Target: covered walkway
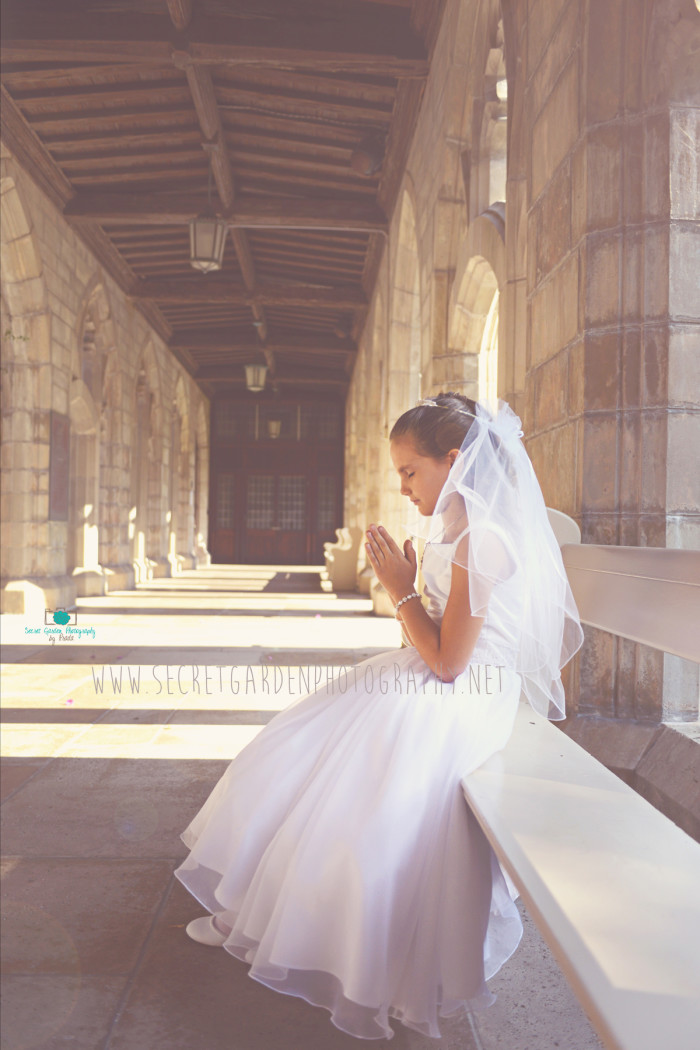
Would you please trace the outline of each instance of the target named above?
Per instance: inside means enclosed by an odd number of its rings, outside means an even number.
[[[53,644],[42,623],[36,636],[25,633],[25,619],[3,617],[3,891],[8,907],[3,927],[4,978],[7,990],[1,1045],[9,1050],[158,1050],[337,1050],[366,1044],[334,1029],[326,1011],[273,992],[248,978],[246,964],[188,940],[183,927],[202,910],[172,875],[186,850],[178,837],[231,759],[283,705],[325,680],[371,655],[400,646],[398,623],[371,615],[371,601],[355,593],[330,593],[319,566],[214,566],[141,585],[136,590],[80,600],[76,623],[67,625]],[[591,1050],[601,1045],[520,901],[525,928],[523,944],[490,984],[499,1001],[481,1016],[444,1022],[441,1050],[551,1049]],[[397,1025],[393,1047],[415,1049],[439,1046]]]

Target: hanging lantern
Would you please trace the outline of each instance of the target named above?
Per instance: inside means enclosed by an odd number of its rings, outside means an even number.
[[[190,220],[189,226],[190,234],[190,262],[192,267],[202,272],[208,273],[222,268],[224,251],[227,232],[227,222],[216,215],[212,205],[212,164],[210,155],[209,159],[208,204],[205,210],[198,216]]]
[[[350,162],[350,168],[357,173],[365,177],[371,176],[377,173],[381,167],[384,159],[386,144],[384,138],[376,134],[371,134],[363,139],[353,151]]]
[[[207,210],[189,222],[190,235],[190,262],[192,267],[204,273],[222,269],[223,258],[227,231],[227,224],[225,220],[218,218],[212,208]]]
[[[269,419],[267,422],[268,436],[272,439],[276,439],[280,437],[282,422],[280,419]]]
[[[258,392],[264,389],[267,370],[268,365],[255,364],[245,365],[246,381],[247,389],[252,392]]]

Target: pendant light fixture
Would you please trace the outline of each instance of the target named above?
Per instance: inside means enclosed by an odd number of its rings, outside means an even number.
[[[264,389],[267,370],[267,364],[250,364],[244,366],[246,375],[246,386],[249,391],[254,392],[259,392]]]
[[[210,155],[209,160],[208,200],[207,208],[195,218],[191,219],[189,224],[190,238],[190,262],[192,267],[204,273],[220,270],[222,266],[228,225],[224,219],[218,218],[212,206],[211,195],[212,167]]]

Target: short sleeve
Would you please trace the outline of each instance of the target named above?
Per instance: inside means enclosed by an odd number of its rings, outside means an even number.
[[[494,582],[505,582],[514,576],[518,568],[518,559],[510,540],[503,530],[493,523],[486,523],[483,527],[469,531],[459,538],[455,546],[454,560]]]

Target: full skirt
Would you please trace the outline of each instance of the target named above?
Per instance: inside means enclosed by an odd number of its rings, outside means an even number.
[[[174,873],[184,886],[231,930],[223,947],[251,967],[248,975],[271,988],[328,1009],[335,1026],[359,1039],[393,1038],[390,1017],[427,1036],[440,1038],[438,1017],[489,1007],[496,999],[485,984],[514,952],[524,932],[511,884],[463,796],[460,780],[505,746],[512,732],[520,694],[520,678],[513,670],[472,663],[451,683],[440,682],[412,646],[369,658],[281,710],[234,759],[181,837],[191,852]]]

